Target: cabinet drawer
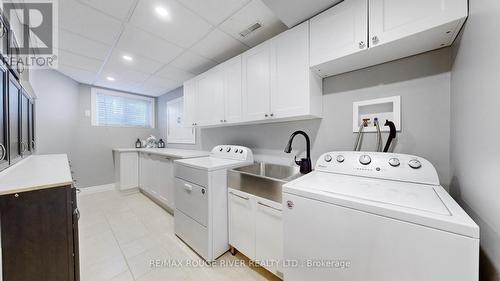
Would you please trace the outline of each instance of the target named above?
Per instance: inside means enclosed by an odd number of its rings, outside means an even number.
[[[265,268],[279,276],[280,276],[282,271],[280,262],[283,261],[283,231],[282,208],[281,204],[260,198],[256,198],[255,241],[255,250],[256,260]]]
[[[176,208],[202,225],[206,227],[208,220],[208,189],[203,187],[181,179],[179,178],[175,178],[175,196]]]
[[[208,173],[204,170],[197,169],[190,167],[185,166],[183,165],[175,164],[174,174],[176,178],[179,178],[196,184],[202,186],[208,186]]]
[[[212,257],[208,257],[208,229],[195,221],[189,217],[181,211],[175,209],[174,222],[175,234],[183,240],[199,254],[205,259],[208,260]]]

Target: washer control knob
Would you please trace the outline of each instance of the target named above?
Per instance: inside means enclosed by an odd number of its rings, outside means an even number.
[[[324,156],[324,161],[327,162],[331,162],[332,160],[332,156],[328,154]]]
[[[390,158],[388,162],[389,162],[389,163],[392,167],[396,167],[400,166],[400,162],[398,158]]]
[[[229,147],[225,150],[228,152],[232,151],[231,150],[231,147]]]
[[[222,153],[223,149],[221,146],[219,150],[220,151],[221,151]]]
[[[233,152],[238,153],[239,151],[239,149],[237,149]]]
[[[422,165],[420,161],[416,159],[411,159],[413,160],[410,160],[408,164],[409,164],[410,167],[414,169],[418,169],[421,168]]]
[[[367,165],[371,163],[371,157],[368,155],[362,155],[361,157],[360,155],[359,162],[363,165]]]
[[[345,157],[342,155],[338,155],[336,159],[337,162],[339,163],[343,163],[345,161]]]
[[[243,153],[243,149],[240,149],[239,153],[242,154]]]

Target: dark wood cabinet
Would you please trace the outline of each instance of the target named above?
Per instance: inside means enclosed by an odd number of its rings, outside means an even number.
[[[35,151],[35,125],[35,105],[33,100],[30,100],[29,103],[28,111],[29,125],[29,136],[30,134],[29,140],[29,145],[31,153],[34,153]]]
[[[7,82],[6,84],[7,76],[7,69],[5,65],[0,62],[0,171],[8,167],[9,165],[9,158],[8,141],[9,143],[8,134],[8,120],[7,111],[8,113],[7,106]]]
[[[2,268],[3,280],[8,281],[79,281],[78,252],[78,219],[79,215],[76,203],[75,189],[70,186],[60,187],[0,196],[0,210],[2,257]]]
[[[9,74],[8,99],[8,119],[9,135],[9,159],[11,165],[15,163],[20,160],[22,155],[21,151],[20,132],[21,127],[20,124],[20,102],[21,88],[15,77]]]
[[[20,96],[20,144],[21,154],[23,157],[27,156],[31,154],[30,135],[30,118],[29,113],[30,103],[30,99],[27,94],[26,95],[23,90]]]

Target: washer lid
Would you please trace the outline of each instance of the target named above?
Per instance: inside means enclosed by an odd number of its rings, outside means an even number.
[[[284,192],[331,203],[355,209],[385,216],[419,224],[476,238],[479,236],[478,227],[441,186],[436,186],[370,178],[315,171],[309,174],[284,185]]]
[[[215,157],[208,157],[193,158],[177,160],[174,161],[176,164],[209,171],[231,168],[236,167],[250,163],[251,162],[231,159],[226,159]]]

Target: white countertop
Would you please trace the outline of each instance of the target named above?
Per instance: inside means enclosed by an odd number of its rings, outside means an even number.
[[[52,155],[32,155],[1,172],[0,173],[0,195],[16,193],[36,190],[61,186],[70,185],[73,183],[67,155],[63,154],[56,154]]]
[[[112,151],[119,152],[141,152],[148,153],[165,156],[169,157],[182,159],[187,158],[202,157],[210,155],[210,152],[206,151],[196,150],[178,149],[166,148],[142,148],[138,149],[134,148],[117,148]]]

